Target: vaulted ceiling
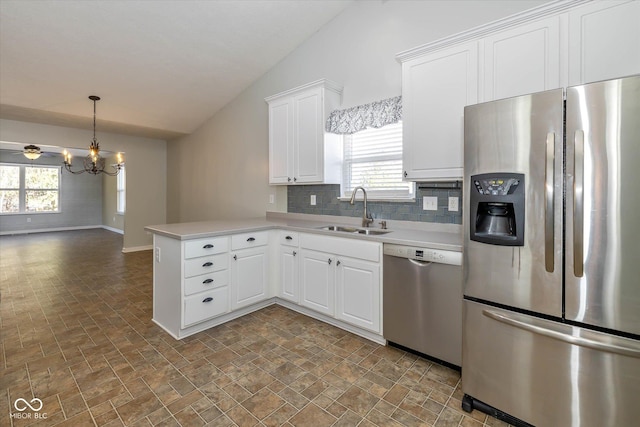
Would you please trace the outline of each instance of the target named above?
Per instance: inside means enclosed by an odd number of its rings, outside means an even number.
[[[309,37],[348,6],[352,0],[189,0],[67,1],[45,0],[1,0],[0,5],[0,118],[91,129],[93,106],[87,96],[96,94],[103,99],[97,103],[98,123],[101,130],[162,139],[170,139],[193,131]]]

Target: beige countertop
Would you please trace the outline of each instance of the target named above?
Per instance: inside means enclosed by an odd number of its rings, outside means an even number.
[[[274,229],[279,229],[320,234],[403,245],[424,247],[441,250],[462,251],[462,226],[453,224],[441,224],[387,220],[387,233],[378,235],[366,235],[336,231],[328,231],[320,228],[329,225],[346,225],[361,228],[361,218],[347,217],[267,212],[266,216],[261,218],[230,220],[221,220],[155,225],[145,227],[146,231],[180,240],[186,240]],[[370,229],[381,229],[378,219]]]

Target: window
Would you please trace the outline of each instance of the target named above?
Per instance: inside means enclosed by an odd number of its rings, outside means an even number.
[[[0,164],[0,214],[25,213],[48,212],[59,212],[60,167],[54,166],[39,166],[11,164]]]
[[[402,121],[378,128],[370,128],[348,135],[344,135],[344,151],[342,197],[350,197],[354,188],[360,186],[365,188],[369,199],[408,199],[414,197],[414,184],[410,182],[404,182],[402,172]]]
[[[116,189],[117,197],[117,206],[116,210],[118,214],[124,214],[126,207],[126,187],[125,168],[123,165],[120,171],[117,176],[117,191]]]

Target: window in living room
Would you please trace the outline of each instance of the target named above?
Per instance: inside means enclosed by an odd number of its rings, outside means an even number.
[[[62,168],[55,166],[12,164],[2,163],[0,167],[0,214],[11,214],[47,212],[59,212],[60,174]]]

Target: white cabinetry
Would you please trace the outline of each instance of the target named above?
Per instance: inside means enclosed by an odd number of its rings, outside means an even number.
[[[477,43],[472,42],[423,55],[422,54],[402,56],[403,136],[403,162],[405,179],[419,181],[461,179],[463,172],[463,106],[476,103],[478,94]]]
[[[300,304],[320,313],[330,316],[355,326],[377,333],[381,333],[381,283],[380,276],[381,244],[353,239],[348,239],[307,234],[301,234],[300,239],[300,277],[301,289]]]
[[[231,309],[235,310],[264,300],[269,297],[268,286],[268,232],[257,232],[231,236]]]
[[[482,100],[488,101],[527,94],[561,87],[560,46],[560,16],[554,16],[549,18],[518,26],[491,35],[481,40],[481,48],[483,52],[480,69],[483,93]]]
[[[279,238],[279,253],[280,271],[279,282],[280,280],[279,293],[280,297],[294,303],[299,303],[299,260],[298,233],[286,231],[280,231]]]
[[[577,85],[597,81],[621,77],[640,73],[640,1],[598,1],[577,8],[569,13],[569,85]]]
[[[176,239],[154,234],[154,260],[153,321],[175,337],[180,338],[190,334],[192,330],[205,329],[207,322],[211,322],[229,312],[228,237],[222,237],[198,239],[183,242]]]
[[[340,183],[342,153],[342,141],[340,136],[324,132],[325,122],[330,112],[340,106],[342,87],[328,80],[320,80],[264,99],[269,103],[269,184],[279,184]]]
[[[336,318],[362,328],[381,333],[380,305],[381,306],[380,296],[381,286],[379,263],[339,256],[336,262]]]
[[[334,317],[335,289],[335,273],[334,269],[335,255],[308,249],[301,249],[301,255],[300,278],[302,286],[300,304],[323,314]]]
[[[553,2],[507,18],[422,46],[398,54],[397,58],[402,64],[403,124],[403,162],[406,180],[416,181],[456,180],[462,178],[463,107],[467,105],[567,86],[620,77],[640,73],[640,1]]]

